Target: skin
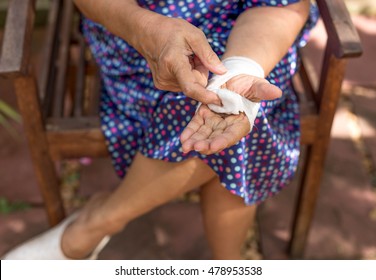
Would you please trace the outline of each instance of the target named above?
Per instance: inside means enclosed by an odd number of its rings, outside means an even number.
[[[211,154],[219,152],[237,143],[242,138],[248,134],[250,130],[250,123],[244,113],[237,115],[219,114],[212,111],[205,105],[202,105],[182,133],[180,138],[184,152],[188,152],[194,150],[204,154]],[[236,92],[254,102],[259,102],[262,100],[271,100],[281,96],[282,93],[280,89],[263,79],[246,75],[238,75],[225,84],[223,87]]]
[[[147,61],[152,72],[154,84],[158,89],[176,92],[181,92],[190,97],[206,104],[211,103],[220,105],[220,101],[216,94],[205,89],[209,71],[218,74],[223,74],[227,71],[209,45],[203,32],[185,20],[166,17],[142,8],[134,0],[75,0],[75,3],[87,17],[101,24],[114,34],[124,39],[140,53]],[[194,53],[195,59],[191,59]]]
[[[141,8],[132,0],[115,0],[110,3],[103,0],[76,0],[75,2],[85,15],[100,23],[113,33],[123,38],[144,56],[151,69],[155,85],[158,89],[173,91],[182,91],[186,95],[203,103],[221,105],[220,101],[214,93],[205,89],[209,71],[220,75],[226,72],[218,57],[211,49],[202,31],[182,19],[169,18]],[[294,41],[308,17],[310,4],[308,0],[283,7],[262,7],[245,11],[239,16],[227,42],[226,51],[223,57],[240,56],[251,58],[260,64],[267,75],[285,54]],[[236,143],[248,133],[250,124],[243,117],[227,116],[207,113],[206,107],[202,106],[198,111],[181,135],[181,140],[184,152],[195,150],[205,154],[210,154],[218,152]],[[245,75],[239,75],[228,81],[225,87],[254,101],[278,99],[282,94],[280,90],[263,79]],[[291,32],[280,32],[280,30],[288,30]],[[212,121],[206,121],[209,116]]]
[[[118,233],[131,221],[151,210],[191,190],[199,188],[201,192],[201,204],[205,230],[214,259],[240,259],[240,249],[245,239],[247,230],[252,225],[256,206],[246,206],[241,198],[232,194],[222,187],[217,176],[213,170],[199,159],[193,158],[177,163],[165,162],[144,157],[138,153],[120,186],[114,192],[95,195],[80,212],[78,217],[64,232],[61,242],[62,249],[66,256],[72,258],[84,258],[93,250],[104,236]],[[158,88],[173,91],[183,91],[186,95],[206,104],[220,102],[215,94],[205,89],[208,71],[218,74],[226,73],[218,58],[211,49],[201,31],[182,20],[167,18],[138,7],[135,1],[127,0],[75,0],[76,4],[86,16],[104,25],[107,29],[126,40],[140,52],[147,60],[153,73],[154,82]],[[308,15],[309,1],[302,2],[282,8],[257,8],[247,11],[240,15],[230,36],[224,57],[237,56],[245,56],[257,61],[264,69],[267,74],[287,51],[302,27]],[[181,137],[184,150],[188,151],[194,149],[206,154],[217,152],[235,143],[249,132],[249,122],[243,115],[220,115],[212,112],[204,104],[193,118]],[[240,74],[229,81],[223,86],[252,100],[261,100],[277,98],[281,95],[280,91],[263,79]],[[279,32],[286,29],[290,32]],[[192,61],[192,54],[196,55]]]
[[[293,43],[296,37],[299,33],[307,18],[309,13],[309,1],[302,1],[296,4],[289,5],[283,8],[277,7],[263,7],[247,10],[239,16],[229,38],[223,58],[234,56],[243,56],[254,60],[260,64],[263,68],[266,76],[282,58]],[[181,135],[181,140],[184,152],[195,150],[205,154],[210,154],[218,152],[236,143],[249,132],[249,122],[243,115],[233,116],[220,115],[208,112],[207,107],[203,106],[197,112]],[[267,80],[245,75],[239,75],[228,81],[224,87],[237,93],[253,101],[268,100],[272,100],[281,96],[282,92],[276,87],[268,83]],[[288,30],[291,32],[280,32],[280,30]]]

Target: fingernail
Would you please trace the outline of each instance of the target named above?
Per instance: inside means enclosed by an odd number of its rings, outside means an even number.
[[[213,98],[213,99],[207,101],[207,103],[204,103],[208,105],[211,104],[219,106],[222,106],[221,100],[217,98]]]
[[[222,104],[220,99],[215,99],[213,103],[218,106],[222,107]]]

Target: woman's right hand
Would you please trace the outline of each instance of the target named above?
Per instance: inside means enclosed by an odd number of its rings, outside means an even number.
[[[167,17],[143,8],[134,0],[73,0],[85,16],[102,25],[112,33],[122,38],[137,50],[147,61],[151,69],[155,86],[162,90],[177,92],[181,91],[187,96],[206,104],[212,103],[220,105],[220,101],[216,94],[205,89],[210,71],[216,74],[223,74],[227,71],[217,56],[211,48],[203,32],[188,22],[182,19]]]
[[[226,70],[208,43],[204,33],[199,29],[183,19],[171,18],[167,17],[147,11],[143,16],[142,24],[133,42],[133,46],[145,57],[151,69],[155,86],[160,89],[177,92],[182,91],[185,95],[201,102],[205,104],[212,103],[220,105],[220,101],[216,94],[204,88],[207,84],[209,71],[219,74],[224,74]]]

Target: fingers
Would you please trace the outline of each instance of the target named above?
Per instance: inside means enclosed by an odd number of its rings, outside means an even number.
[[[226,128],[221,131],[217,136],[214,132],[212,136],[212,141],[210,146],[211,150],[217,152],[234,145],[239,141],[246,135],[248,134],[249,130],[249,121],[245,114],[243,113],[238,115],[229,115],[226,119]]]
[[[180,138],[182,145],[183,152],[187,153],[193,150],[199,151],[206,148],[209,144],[199,142],[205,142],[210,136],[212,132],[212,128],[210,122],[204,121],[210,116],[216,117],[206,105],[202,104],[198,109],[194,116],[185,129],[182,133]]]
[[[207,40],[204,34],[202,32],[202,36],[198,36],[197,34],[194,34],[195,36],[191,38],[188,42],[188,43],[191,48],[193,52],[200,60],[203,65],[212,72],[219,75],[224,74],[228,71],[227,70],[220,60],[216,54],[212,49],[207,41]]]
[[[194,56],[193,59],[193,72],[194,74],[197,78],[200,84],[204,85],[206,88],[207,82],[208,84],[209,71],[201,62],[197,56]]]
[[[232,146],[248,133],[249,129],[249,124],[248,120],[244,114],[236,115],[229,115],[223,118],[219,115],[213,112],[206,106],[202,105],[191,121],[181,135],[182,148],[185,153],[189,152],[193,150],[201,153],[202,154],[211,154],[219,152],[228,147]]]
[[[215,93],[208,90],[201,84],[199,82],[198,77],[194,75],[189,65],[182,64],[180,63],[176,68],[175,73],[177,81],[185,95],[191,98],[201,102],[205,104],[215,104],[219,106],[222,104],[219,98]]]
[[[282,91],[276,86],[269,83],[265,80],[259,80],[253,85],[251,89],[254,90],[254,95],[257,99],[262,100],[273,100],[281,97],[282,95]]]
[[[200,127],[204,124],[203,118],[198,114],[195,114],[194,116],[182,133],[180,137],[181,142],[184,142],[191,137],[194,133],[198,131]]]
[[[220,137],[215,137],[211,140],[210,147],[210,154],[218,153],[219,152],[231,146],[231,142],[233,142],[230,138],[231,136],[226,133],[222,133]],[[235,144],[237,142],[236,140]]]
[[[227,70],[217,56],[208,43],[204,34],[201,30],[182,20],[175,20],[175,24],[176,28],[179,32],[164,43],[167,44],[161,48],[160,53],[156,55],[157,61],[154,57],[147,59],[152,71],[155,86],[159,89],[173,91],[182,91],[186,96],[206,104],[212,104],[221,105],[221,101],[215,93],[206,89],[209,71],[218,74],[225,74]]]
[[[194,149],[194,143],[195,143],[193,135],[204,125],[204,119],[200,113],[206,109],[206,105],[201,105],[200,107],[180,136],[180,140],[182,144],[182,148],[184,153],[188,153],[190,151]]]
[[[277,87],[271,84],[265,79],[260,78],[243,74],[231,78],[227,83],[226,81],[225,88],[226,88],[241,95],[250,100],[256,102],[263,100],[273,100],[282,97],[282,91]]]
[[[169,91],[183,91],[184,94],[205,104],[210,104],[222,105],[216,94],[206,89],[209,71],[218,74],[225,74],[227,70],[210,46],[203,32],[198,28],[183,19],[177,19],[165,17],[161,17],[161,25],[165,31],[155,37],[152,37],[154,44],[147,44],[144,51],[140,51],[147,60],[152,73],[155,86],[159,89]]]
[[[188,152],[192,150],[198,151],[199,152],[207,150],[209,147],[210,142],[209,140],[210,136],[212,133],[212,128],[202,123],[202,125],[197,126],[198,122],[192,126],[188,128],[187,126],[188,131],[187,134],[192,133],[190,132],[194,131],[190,136],[189,138],[186,138],[184,142],[182,141],[183,152]]]

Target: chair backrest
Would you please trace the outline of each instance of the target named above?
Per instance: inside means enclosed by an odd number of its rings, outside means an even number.
[[[350,16],[344,3],[342,0],[316,0],[317,4],[328,35],[324,53],[322,59],[322,63],[320,73],[316,73],[309,58],[310,56],[305,54],[306,50],[304,48],[300,50],[301,56],[301,63],[298,76],[299,80],[298,89],[300,99],[302,115],[302,144],[311,144],[318,138],[326,138],[330,133],[331,127],[339,97],[340,91],[346,68],[347,58],[356,57],[361,55],[362,49],[359,37],[357,32],[351,21]]]
[[[104,141],[104,137],[100,130],[100,123],[98,111],[99,104],[100,81],[97,67],[91,58],[79,29],[79,15],[72,1],[52,0],[50,2],[47,24],[45,30],[44,42],[41,50],[42,56],[37,74],[30,67],[30,49],[35,11],[35,0],[10,0],[3,43],[3,51],[0,61],[0,76],[18,79],[22,77],[28,77],[36,82],[38,95],[27,94],[29,98],[35,98],[35,109],[41,112],[41,123],[47,136],[49,150],[54,159],[75,158],[86,156],[107,156],[108,154]],[[24,97],[18,96],[25,94],[16,90],[18,102],[23,103],[27,102]],[[19,107],[29,109],[27,103]],[[25,113],[21,111],[24,116],[24,122],[28,120]]]

